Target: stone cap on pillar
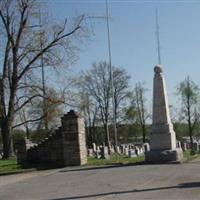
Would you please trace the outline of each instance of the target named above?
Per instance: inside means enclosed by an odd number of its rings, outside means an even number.
[[[69,118],[81,118],[81,117],[78,113],[71,109],[68,113],[63,116],[62,118],[66,118],[64,119]]]
[[[156,73],[160,73],[158,74],[163,73],[163,66],[161,65],[156,65],[154,68],[154,72]]]

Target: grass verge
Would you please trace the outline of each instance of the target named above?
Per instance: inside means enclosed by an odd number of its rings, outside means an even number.
[[[125,165],[130,164],[143,163],[145,161],[145,157],[143,156],[136,157],[132,158],[130,158],[124,155],[114,154],[110,156],[110,159],[97,159],[93,157],[89,157],[88,160],[87,165],[89,166],[96,165],[94,166],[103,165],[107,165],[118,164]]]
[[[0,175],[1,175],[16,173],[22,172],[26,169],[22,169],[24,168],[19,164],[18,164],[16,159],[12,159],[8,160],[0,160]]]
[[[86,165],[87,166],[92,166],[111,165],[126,165],[137,164],[141,164],[145,163],[145,157],[143,156],[136,157],[132,158],[130,158],[124,155],[114,154],[113,153],[110,157],[110,159],[97,159],[93,157],[88,157],[88,161]],[[8,160],[0,160],[0,176],[2,175],[19,173],[24,172],[31,171],[33,170],[33,166],[29,169],[25,169],[22,165],[18,164],[16,159],[12,159]],[[191,154],[190,150],[184,152],[184,157],[185,161],[183,162],[187,163],[195,159],[200,156],[199,154],[197,154],[191,155]],[[38,167],[34,167],[35,169]]]
[[[123,165],[134,164],[138,163],[139,164],[145,163],[145,157],[143,156],[136,157],[134,158],[130,158],[124,155],[114,154],[112,155],[111,155],[110,159],[97,159],[93,157],[90,157],[89,156],[87,165],[89,166],[96,165],[106,165],[119,164]],[[192,155],[190,150],[186,150],[188,151],[183,152],[184,159],[184,163],[187,163],[199,157],[200,157],[200,154],[197,153]]]
[[[191,150],[186,150],[188,151],[183,152],[184,160],[186,161],[183,161],[187,163],[195,159],[200,156],[199,154],[191,153]]]

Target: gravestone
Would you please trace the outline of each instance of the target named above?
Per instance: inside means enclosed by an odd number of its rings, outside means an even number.
[[[89,157],[93,157],[94,156],[94,152],[93,149],[89,148],[88,151],[88,155]]]
[[[101,151],[99,146],[96,147],[95,158],[100,159],[101,157]]]
[[[177,148],[181,148],[181,142],[179,141],[177,141]]]
[[[123,145],[122,146],[121,144],[120,149],[121,154],[124,154],[124,149],[125,149]]]
[[[99,151],[96,151],[95,153],[95,157],[96,159],[100,159],[101,157],[101,155]]]
[[[187,150],[187,144],[185,142],[181,142],[181,147],[184,152]]]
[[[97,150],[96,144],[94,143],[92,143],[92,146],[93,152],[96,152]]]
[[[121,154],[120,147],[118,146],[116,146],[116,153]]]
[[[144,151],[143,148],[138,148],[139,152],[138,150],[138,155],[144,155]]]
[[[129,155],[129,151],[128,147],[125,147],[124,152],[124,153],[127,157]]]
[[[101,157],[99,158],[104,159],[109,159],[110,157],[108,151],[108,147],[107,146],[103,146],[101,147],[100,148],[100,153]]]
[[[0,160],[3,156],[3,144],[0,144]]]
[[[135,147],[135,153],[138,157],[139,153],[139,149],[136,145]]]
[[[144,150],[144,152],[146,152],[150,151],[150,148],[149,143],[145,143],[143,144]]]
[[[135,155],[135,150],[131,149],[128,151],[128,157],[130,158],[137,157],[136,153]]]
[[[150,151],[145,153],[145,158],[147,162],[156,163],[157,163],[180,162],[183,158],[183,156],[182,149],[176,147],[176,135],[173,129],[173,125],[170,118],[167,94],[165,82],[163,74],[163,70],[161,65],[159,65],[154,67],[154,77],[153,100],[153,120],[151,129],[150,142]]]
[[[199,143],[198,142],[194,142],[193,147],[194,145],[194,151],[199,152]]]
[[[115,153],[115,149],[113,145],[111,145],[110,152],[111,154]]]

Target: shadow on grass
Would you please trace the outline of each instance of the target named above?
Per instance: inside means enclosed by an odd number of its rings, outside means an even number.
[[[105,196],[113,195],[124,194],[130,194],[144,192],[157,191],[173,189],[183,189],[192,188],[196,188],[200,187],[200,182],[190,182],[186,183],[182,183],[176,186],[162,187],[151,188],[143,189],[137,189],[122,191],[116,191],[104,193],[93,194],[77,196],[67,197],[58,198],[50,199],[48,200],[65,200],[82,199]]]

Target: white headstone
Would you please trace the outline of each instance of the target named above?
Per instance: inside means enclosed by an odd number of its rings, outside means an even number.
[[[98,151],[97,150],[96,144],[94,143],[92,143],[92,147],[94,152]]]

